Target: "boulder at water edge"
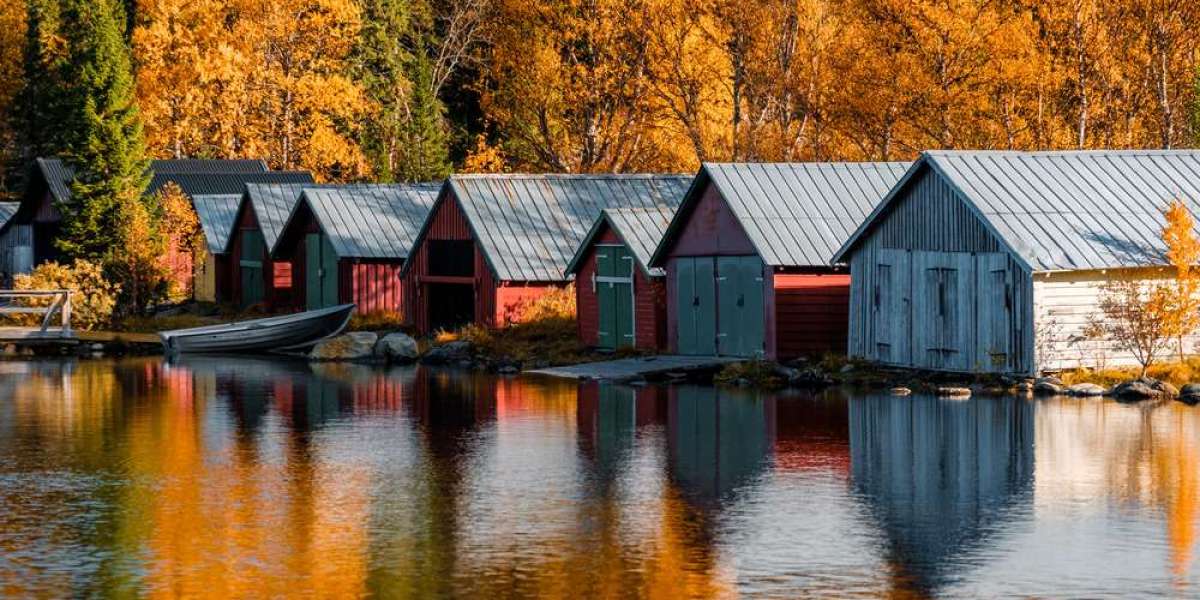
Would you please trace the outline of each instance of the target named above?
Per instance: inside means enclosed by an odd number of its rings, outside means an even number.
[[[1106,392],[1106,388],[1093,383],[1080,383],[1069,386],[1066,390],[1066,393],[1071,396],[1082,397],[1096,397],[1103,396]]]
[[[1120,400],[1127,401],[1138,401],[1163,397],[1175,397],[1179,392],[1169,383],[1146,377],[1117,384],[1111,391],[1111,395]]]
[[[375,354],[390,363],[405,364],[415,362],[420,354],[417,341],[406,333],[395,332],[383,336],[376,344],[374,350]]]
[[[471,346],[469,342],[463,341],[454,341],[431,348],[421,359],[422,363],[438,365],[458,363],[464,361],[469,361],[471,358]]]
[[[367,332],[352,332],[322,341],[315,346],[309,355],[309,359],[324,361],[368,361],[374,359],[374,351],[378,338],[375,333]]]
[[[1193,406],[1200,404],[1200,384],[1194,383],[1190,383],[1185,385],[1181,388],[1178,400],[1186,404]]]

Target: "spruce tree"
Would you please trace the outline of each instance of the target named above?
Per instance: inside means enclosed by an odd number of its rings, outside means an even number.
[[[63,216],[63,227],[57,243],[60,249],[70,257],[103,259],[129,242],[120,238],[122,215],[130,213],[130,203],[140,202],[149,177],[140,116],[136,100],[130,53],[124,37],[125,24],[124,9],[119,0],[63,0],[62,22],[71,63],[69,69],[71,87],[66,118],[62,125],[68,132],[66,158],[77,174],[71,186],[71,198],[58,207]]]
[[[375,115],[362,129],[360,145],[370,160],[377,179],[381,181],[424,181],[444,178],[450,171],[449,148],[444,116],[444,107],[434,90],[431,67],[428,56],[433,34],[429,5],[421,0],[363,0],[363,25],[355,55],[355,77],[376,109]]]
[[[29,164],[34,158],[58,156],[67,150],[69,132],[63,125],[67,119],[70,93],[66,70],[70,65],[70,54],[62,41],[61,0],[25,0],[26,12],[26,27],[22,71],[22,86],[16,97],[12,120],[18,136],[19,159],[23,166]]]

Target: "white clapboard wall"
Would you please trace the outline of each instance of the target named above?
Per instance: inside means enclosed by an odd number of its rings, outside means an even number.
[[[1033,290],[1035,313],[1035,349],[1040,370],[1137,366],[1138,362],[1133,354],[1121,348],[1110,340],[1088,339],[1084,333],[1093,319],[1100,318],[1099,302],[1101,289],[1112,272],[1094,271],[1076,271],[1034,275]],[[1122,273],[1122,277],[1134,276],[1146,280],[1163,280],[1172,275],[1168,269],[1154,268]],[[1194,335],[1184,339],[1184,351],[1192,355],[1200,349],[1200,336]],[[1176,342],[1172,341],[1158,359],[1169,359],[1175,356]]]

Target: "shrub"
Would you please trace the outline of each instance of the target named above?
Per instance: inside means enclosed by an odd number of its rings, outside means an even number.
[[[576,297],[574,284],[565,287],[554,289],[531,299],[524,299],[507,308],[505,316],[506,324],[519,324],[550,320],[568,320],[573,321],[576,317]]]
[[[51,261],[38,266],[32,273],[15,276],[14,287],[18,290],[50,290],[65,289],[71,291],[72,326],[77,329],[92,330],[109,325],[116,305],[121,286],[108,282],[101,266],[85,260],[76,260],[70,267]],[[47,306],[54,300],[38,298],[24,301],[28,306]],[[21,321],[29,325],[40,321],[41,317],[36,315],[25,315]]]
[[[374,311],[365,313],[354,313],[348,326],[348,331],[369,331],[400,330],[405,328],[401,313],[394,311]]]

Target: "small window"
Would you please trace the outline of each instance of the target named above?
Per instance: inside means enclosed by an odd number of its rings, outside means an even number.
[[[429,240],[428,274],[435,276],[470,277],[474,276],[474,245],[472,240]]]

